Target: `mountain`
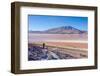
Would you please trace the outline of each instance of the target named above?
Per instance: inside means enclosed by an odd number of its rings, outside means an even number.
[[[77,34],[88,33],[85,31],[83,31],[75,28],[71,26],[61,26],[63,27],[59,27],[50,29],[43,31],[31,31],[29,32],[36,33],[41,33],[54,34]]]

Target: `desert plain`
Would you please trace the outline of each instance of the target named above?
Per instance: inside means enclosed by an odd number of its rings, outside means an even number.
[[[45,55],[45,58],[40,58],[42,57],[34,59],[36,57],[32,56],[31,57],[33,57],[28,59],[31,60],[43,60],[48,59],[46,60],[59,59],[72,59],[87,58],[88,56],[88,39],[87,34],[82,33],[84,34],[41,34],[29,33],[28,38],[28,46],[30,47],[39,48],[42,49],[42,52],[44,48],[45,52],[46,55],[47,53],[47,58]],[[39,55],[43,55],[39,53],[41,52],[39,52],[38,56]],[[35,52],[34,56],[36,54]],[[38,50],[40,49],[36,49]],[[30,53],[29,56],[30,57]]]

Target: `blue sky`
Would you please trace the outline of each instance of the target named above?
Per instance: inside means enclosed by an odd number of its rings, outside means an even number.
[[[30,30],[33,31],[42,31],[53,28],[64,26],[71,26],[80,30],[84,30],[87,31],[88,29],[88,17],[82,17],[68,16],[57,16],[43,15],[28,15],[28,20],[29,32]]]

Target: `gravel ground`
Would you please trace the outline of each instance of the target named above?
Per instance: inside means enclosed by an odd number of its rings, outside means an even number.
[[[32,45],[32,46],[28,48],[28,59],[29,61],[36,60],[51,60],[64,59],[73,59],[74,58],[75,60],[75,57],[71,56],[71,55],[60,52],[62,49],[58,48],[54,48],[52,47],[50,48],[46,47],[44,48],[40,46]]]

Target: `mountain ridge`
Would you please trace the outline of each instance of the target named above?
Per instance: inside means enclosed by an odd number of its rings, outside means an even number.
[[[87,31],[80,30],[74,27],[70,26],[60,26],[62,27],[52,28],[47,30],[41,31],[28,31],[31,33],[35,33],[46,34],[44,33],[49,34],[78,34],[87,33]]]

